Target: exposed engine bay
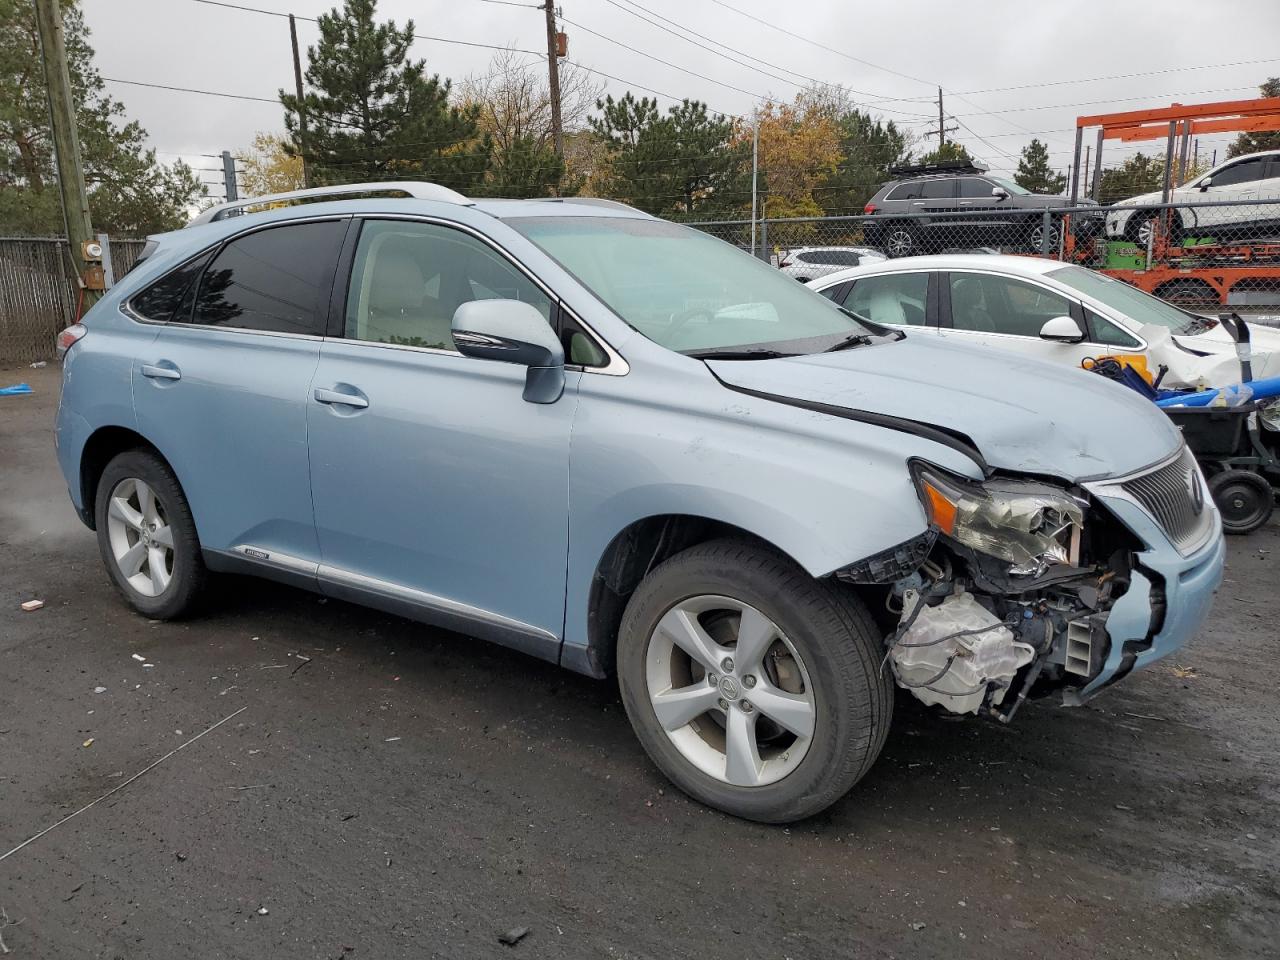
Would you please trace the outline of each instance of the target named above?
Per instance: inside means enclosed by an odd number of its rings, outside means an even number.
[[[1106,627],[1109,610],[1129,587],[1133,556],[1142,547],[1134,535],[1083,490],[1037,480],[996,476],[979,484],[918,463],[912,470],[931,528],[920,537],[836,573],[839,580],[884,588],[885,657],[881,668],[892,671],[896,684],[922,701],[953,713],[987,715],[1007,723],[1027,698],[1060,690],[1064,703],[1081,703],[1080,691],[1101,673],[1112,646]]]

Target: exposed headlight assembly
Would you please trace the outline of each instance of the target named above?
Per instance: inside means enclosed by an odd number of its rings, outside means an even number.
[[[1053,562],[1078,565],[1081,530],[1086,502],[1053,485],[1032,481],[997,478],[982,482],[970,481],[925,464],[914,465],[913,476],[928,519],[942,534],[976,551],[1009,562],[1011,574],[1039,576]]]

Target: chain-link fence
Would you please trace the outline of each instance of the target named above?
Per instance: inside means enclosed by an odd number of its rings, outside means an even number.
[[[0,364],[26,363],[53,358],[56,334],[76,320],[79,295],[75,284],[69,246],[64,238],[0,238]],[[110,246],[114,276],[118,278],[134,265],[144,246],[142,240],[113,240]]]
[[[815,282],[846,269],[891,258],[938,253],[989,254],[1004,253],[1047,257],[1095,269],[1190,309],[1213,312],[1229,309],[1257,315],[1280,315],[1280,191],[1273,197],[1253,197],[1250,201],[1198,200],[1165,204],[1048,206],[1035,196],[994,198],[989,202],[961,198],[909,199],[903,204],[871,204],[862,216],[698,222],[690,224],[764,258],[801,282]]]

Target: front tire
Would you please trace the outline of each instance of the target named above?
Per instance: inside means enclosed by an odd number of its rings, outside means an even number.
[[[173,619],[191,611],[207,577],[196,530],[186,498],[172,470],[159,456],[144,450],[130,450],[116,456],[108,463],[99,480],[95,502],[95,523],[101,555],[112,583],[129,605],[152,619]]]
[[[789,560],[764,547],[738,540],[719,540],[692,547],[650,572],[629,600],[617,640],[619,686],[628,716],[649,757],[677,787],[701,802],[746,819],[772,823],[790,822],[818,813],[839,799],[867,772],[883,747],[892,712],[893,686],[887,674],[879,669],[880,636],[864,606],[849,590],[813,578]]]
[[[906,223],[896,223],[889,226],[885,231],[883,249],[890,258],[897,258],[913,256],[921,253],[920,243],[915,228]]]

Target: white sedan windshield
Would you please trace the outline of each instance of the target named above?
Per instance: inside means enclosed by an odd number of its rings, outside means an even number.
[[[1139,324],[1153,324],[1170,329],[1173,333],[1186,334],[1203,327],[1205,320],[1189,314],[1124,282],[1084,268],[1072,265],[1050,271],[1045,275],[1103,303]]]
[[[824,349],[853,335],[878,335],[884,331],[861,325],[851,314],[756,258],[702,232],[661,220],[615,217],[542,217],[513,219],[507,222],[566,268],[627,323],[652,340],[672,350],[689,353],[723,350],[752,350],[800,353]]]

